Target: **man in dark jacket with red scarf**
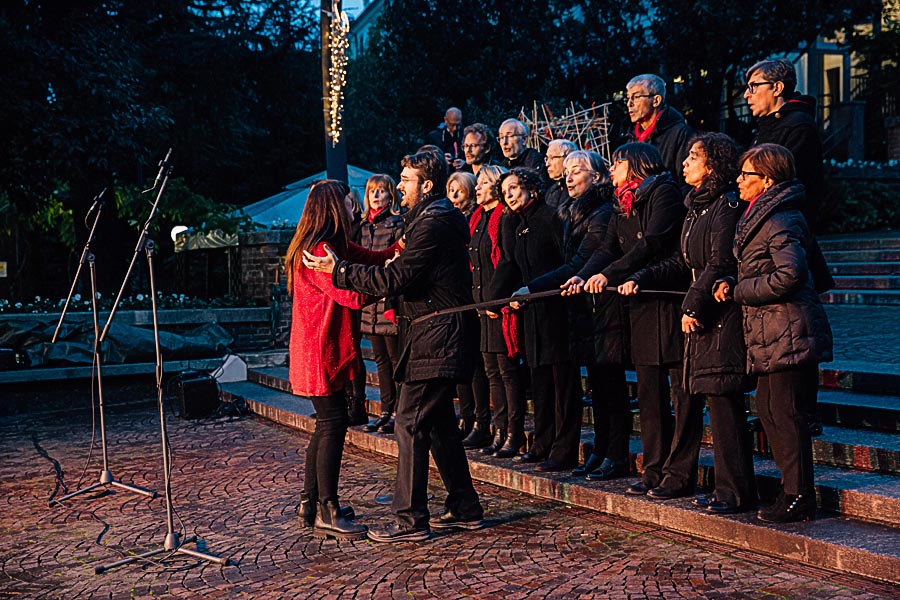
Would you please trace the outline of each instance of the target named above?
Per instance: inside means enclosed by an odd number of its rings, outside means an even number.
[[[685,193],[687,189],[682,172],[682,165],[690,149],[690,141],[694,134],[693,129],[687,124],[683,115],[676,109],[666,104],[666,85],[663,79],[653,74],[642,74],[631,79],[626,86],[625,102],[631,122],[635,127],[627,136],[629,141],[649,143],[657,148],[662,156],[664,165]]]
[[[429,537],[431,529],[476,529],[482,526],[483,509],[473,485],[453,406],[457,383],[470,383],[475,368],[474,357],[478,352],[477,319],[472,311],[437,316],[417,323],[413,320],[435,311],[472,303],[471,274],[467,246],[470,240],[469,227],[465,218],[441,192],[445,189],[446,167],[438,156],[425,152],[403,157],[399,189],[403,196],[402,205],[407,208],[406,249],[385,267],[369,267],[340,259],[330,252],[324,258],[305,253],[304,265],[317,271],[332,273],[334,287],[359,291],[374,297],[399,296],[400,355],[394,377],[403,383],[396,411],[395,430],[399,453],[393,505],[396,521],[383,529],[369,530],[369,538],[379,542],[422,541]],[[427,497],[429,449],[448,492],[443,516],[429,519]]]

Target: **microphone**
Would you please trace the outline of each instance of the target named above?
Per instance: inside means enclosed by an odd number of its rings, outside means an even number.
[[[152,187],[142,192],[145,193],[152,190],[156,188],[160,181],[163,177],[167,170],[171,169],[169,162],[170,157],[172,152],[172,148],[170,147],[164,159],[159,163],[160,169],[157,175]]]
[[[87,226],[87,218],[96,210],[100,208],[106,204],[104,196],[107,190],[106,186],[93,200],[92,204],[85,216],[85,223]]]

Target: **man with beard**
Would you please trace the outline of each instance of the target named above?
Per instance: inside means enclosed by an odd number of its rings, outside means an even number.
[[[492,158],[492,152],[494,148],[494,139],[488,127],[481,123],[475,123],[464,128],[464,140],[463,147],[466,163],[459,171],[473,173],[477,178],[479,170],[482,166],[487,165],[498,164]]]
[[[404,157],[398,190],[403,194],[402,205],[408,209],[404,251],[385,267],[370,267],[341,260],[329,249],[323,258],[305,252],[304,263],[308,268],[331,274],[336,288],[351,289],[373,297],[400,296],[399,321],[401,351],[394,377],[403,383],[396,411],[395,430],[398,447],[398,465],[392,509],[397,519],[385,528],[368,530],[370,539],[379,542],[423,541],[429,537],[430,530],[477,529],[483,525],[483,509],[474,489],[453,406],[457,383],[470,383],[475,366],[474,357],[478,352],[477,319],[472,311],[459,312],[415,322],[418,317],[452,307],[473,303],[470,264],[467,246],[470,238],[467,220],[443,194],[447,170],[440,157],[428,151]],[[443,516],[429,520],[427,498],[429,449],[448,492]]]

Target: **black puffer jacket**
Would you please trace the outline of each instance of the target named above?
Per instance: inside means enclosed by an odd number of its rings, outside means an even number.
[[[682,194],[669,172],[646,178],[636,190],[632,216],[617,212],[611,221],[600,247],[591,257],[578,275],[584,280],[601,271],[609,281],[610,291],[640,271],[671,256],[678,251],[678,239],[685,213]],[[632,361],[637,365],[659,365],[679,363],[683,360],[683,336],[680,325],[681,311],[681,298],[666,296],[643,296],[639,294],[629,300],[631,324]],[[686,281],[668,284],[663,290],[684,290],[688,286]]]
[[[495,268],[491,256],[493,244],[488,232],[488,223],[494,211],[503,211],[503,205],[499,204],[491,211],[483,214],[473,232],[469,246],[469,255],[472,268],[472,292],[475,303],[491,300],[491,293],[495,272]],[[491,319],[487,314],[481,313],[479,317],[480,325],[480,349],[483,352],[507,354],[507,348],[503,335],[501,319]],[[512,213],[508,211],[501,218],[499,237],[497,242],[502,244],[503,229],[517,226],[518,218]],[[499,313],[499,308],[493,311]]]
[[[623,300],[618,294],[606,293],[598,295],[577,295],[567,299],[570,316],[570,340],[573,354],[578,364],[623,365],[630,361],[628,326]],[[600,246],[615,211],[611,184],[592,188],[580,198],[572,202],[571,209],[566,211],[568,216],[563,226],[563,238],[565,263],[552,271],[530,281],[527,285],[533,293],[557,288],[581,270],[595,250]]]
[[[690,141],[694,134],[694,130],[687,124],[683,115],[677,109],[667,105],[662,111],[648,141],[652,145],[656,147],[662,156],[665,167],[675,178],[684,193],[688,190],[683,178],[682,164],[690,151]],[[637,141],[633,123],[628,130],[627,140],[632,142]]]
[[[468,224],[463,216],[448,199],[431,196],[422,200],[406,214],[406,249],[386,267],[361,265],[339,260],[333,274],[333,284],[339,288],[356,290],[374,297],[400,295],[399,324],[401,353],[395,373],[397,381],[419,381],[436,378],[449,378],[463,383],[471,380],[478,351],[477,320],[472,311],[439,316],[411,325],[413,319],[436,310],[472,303],[470,266],[467,249],[469,238]]]
[[[565,220],[567,209],[570,202],[570,198],[566,186],[564,177],[563,179],[551,181],[545,191],[544,199],[546,204],[556,212],[560,218],[561,222]]]
[[[383,250],[394,244],[403,234],[405,230],[405,224],[401,215],[392,214],[389,209],[385,209],[376,216],[373,221],[363,220],[360,225],[360,245],[370,250]],[[366,306],[362,309],[361,328],[362,333],[366,335],[397,335],[398,331],[396,325],[384,317],[384,311],[389,308],[396,309],[395,300],[382,298],[376,302]]]
[[[502,226],[501,257],[496,269],[492,291],[492,299],[508,297],[527,282],[556,268],[564,262],[562,243],[562,226],[553,210],[538,198],[516,214],[520,218],[514,227]],[[570,359],[568,336],[568,319],[564,298],[558,297],[536,300],[517,313],[524,339],[520,342],[529,366],[556,364]]]
[[[738,260],[738,281],[734,288],[734,300],[743,307],[744,335],[748,350],[747,367],[749,373],[768,373],[831,361],[833,347],[832,334],[825,311],[814,289],[807,260],[807,249],[812,237],[801,211],[803,204],[803,186],[797,179],[775,185],[758,198],[747,215],[738,222],[733,251]]]

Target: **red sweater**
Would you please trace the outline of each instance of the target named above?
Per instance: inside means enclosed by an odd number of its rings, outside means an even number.
[[[375,300],[361,293],[334,288],[331,275],[307,269],[301,262],[295,269],[293,276],[292,293],[293,298],[291,334],[289,347],[290,357],[289,379],[294,394],[305,396],[327,396],[341,390],[353,376],[356,363],[359,328],[354,326],[353,311]],[[363,264],[382,265],[399,249],[396,244],[385,250],[374,252],[351,243],[349,249],[340,258]],[[313,254],[320,256],[325,255],[324,242],[317,245]]]

